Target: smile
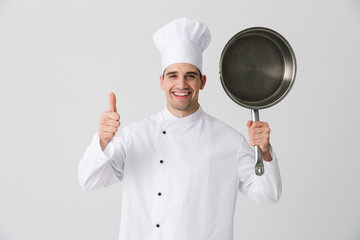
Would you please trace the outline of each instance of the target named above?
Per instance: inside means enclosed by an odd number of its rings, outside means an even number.
[[[186,100],[190,98],[192,92],[183,92],[177,91],[173,91],[171,92],[173,97],[178,100]]]
[[[173,92],[174,95],[179,96],[186,96],[190,94],[190,92],[182,92],[184,93],[178,92]]]

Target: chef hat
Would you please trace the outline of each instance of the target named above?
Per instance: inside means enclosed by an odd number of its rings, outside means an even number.
[[[210,32],[205,24],[196,20],[185,18],[181,18],[172,21],[158,30],[153,36],[153,39],[162,56],[162,73],[169,65],[176,63],[188,63],[192,64],[202,71],[202,53],[208,46],[211,40],[211,36]]]

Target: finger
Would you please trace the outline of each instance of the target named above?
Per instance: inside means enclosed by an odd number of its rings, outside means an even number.
[[[270,133],[268,132],[264,132],[260,133],[249,133],[249,140],[251,141],[263,139],[266,141],[269,141],[270,137]]]
[[[110,126],[106,126],[102,125],[99,130],[102,132],[107,133],[113,133],[115,134],[118,130],[118,128],[116,127]]]
[[[115,120],[107,118],[103,118],[100,123],[102,124],[100,125],[107,126],[118,127],[120,126],[120,122],[117,120]]]
[[[112,91],[109,95],[110,109],[111,112],[117,112],[116,105],[116,97],[114,93]]]
[[[120,122],[115,120],[108,119],[108,121],[106,123],[107,126],[115,127],[119,127],[120,126]]]
[[[267,122],[259,121],[254,121],[252,125],[251,126],[252,128],[267,127],[269,126]]]
[[[104,112],[102,115],[102,119],[110,119],[118,121],[120,119],[120,115],[116,112]]]
[[[264,145],[269,144],[269,138],[263,137],[255,137],[257,136],[254,137],[250,139],[249,138],[249,142],[252,144],[250,145]]]
[[[269,137],[269,135],[267,134],[256,134],[249,136],[249,140],[261,140],[263,139],[264,141],[268,141]]]
[[[271,128],[253,128],[249,129],[249,135],[258,134],[269,134],[271,130],[269,129]]]
[[[252,125],[253,121],[248,121],[246,124],[246,125],[249,129]]]

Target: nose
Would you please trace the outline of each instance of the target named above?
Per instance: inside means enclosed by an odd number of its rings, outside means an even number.
[[[188,87],[187,82],[185,76],[181,76],[180,78],[179,76],[178,87],[181,89],[186,89]]]

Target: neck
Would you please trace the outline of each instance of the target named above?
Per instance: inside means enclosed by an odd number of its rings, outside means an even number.
[[[186,117],[194,113],[198,110],[199,106],[199,104],[197,104],[197,106],[195,108],[187,110],[179,110],[172,107],[168,104],[167,103],[167,108],[169,112],[178,118],[181,118]]]

